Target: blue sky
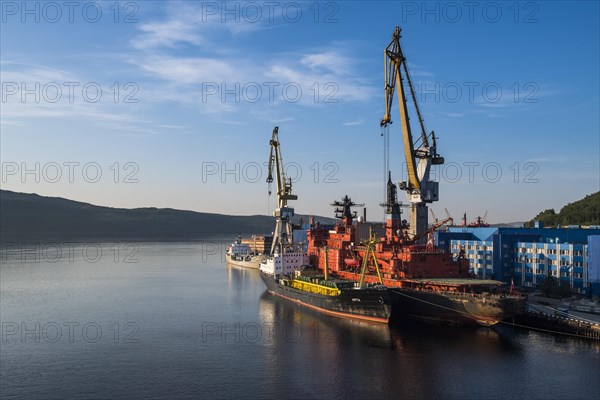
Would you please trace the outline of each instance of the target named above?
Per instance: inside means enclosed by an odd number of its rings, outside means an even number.
[[[396,25],[402,26],[402,41],[428,130],[435,130],[446,165],[434,172],[440,182],[440,201],[432,207],[441,216],[445,207],[458,219],[465,210],[473,219],[487,210],[489,223],[527,220],[544,208],[557,208],[600,189],[599,2],[293,2],[120,2],[118,10],[112,2],[75,2],[71,9],[62,2],[3,2],[1,32],[1,132],[2,188],[67,198],[116,207],[164,207],[240,215],[269,213],[276,200],[267,196],[266,169],[272,127],[279,126],[283,156],[299,199],[295,204],[297,212],[333,215],[329,203],[346,194],[367,205],[370,218],[382,217],[382,144],[379,123],[384,111],[383,52]],[[400,124],[391,125],[391,168],[395,182],[403,178]],[[391,117],[399,123],[397,102]]]

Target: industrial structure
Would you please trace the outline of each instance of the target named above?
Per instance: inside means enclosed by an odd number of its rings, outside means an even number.
[[[271,185],[273,181],[273,173],[275,173],[276,188],[277,206],[273,214],[276,219],[276,224],[271,247],[270,255],[274,255],[277,249],[281,253],[292,250],[293,229],[292,222],[292,218],[294,215],[294,209],[288,206],[288,200],[297,200],[299,196],[292,194],[292,179],[286,180],[284,167],[278,135],[278,127],[275,127],[272,133],[272,137],[270,141],[270,151],[267,182],[269,186],[269,196],[271,193]]]
[[[414,92],[406,61],[400,45],[400,29],[396,27],[391,41],[384,51],[385,69],[385,112],[380,124],[384,138],[384,169],[385,199],[383,204],[386,216],[384,235],[379,236],[371,232],[361,241],[357,234],[361,223],[352,208],[358,206],[348,195],[333,203],[337,222],[332,228],[313,224],[307,234],[310,263],[327,276],[332,276],[357,283],[359,288],[369,284],[389,288],[392,307],[398,317],[490,326],[524,311],[524,297],[504,289],[499,281],[475,279],[468,274],[469,263],[462,256],[454,260],[451,253],[434,248],[433,231],[453,218],[438,221],[430,227],[428,223],[428,204],[438,200],[438,183],[430,180],[430,167],[445,162],[436,150],[435,133],[427,134]],[[389,166],[389,154],[388,129],[394,93],[397,89],[405,159],[408,169],[408,182],[400,182],[399,189],[406,191],[410,205],[410,222],[402,219],[402,203],[398,202],[397,186],[393,183]],[[412,135],[407,108],[408,104],[403,85],[403,75],[408,85],[422,133],[415,141]]]
[[[600,296],[600,267],[598,257],[600,250],[600,228],[545,228],[538,223],[536,228],[451,227],[444,231],[435,232],[436,245],[447,250],[458,256],[462,251],[469,261],[472,272],[482,278],[497,279],[523,287],[537,288],[548,275],[559,279],[562,284],[567,285],[575,293],[590,293]]]
[[[435,132],[427,133],[417,100],[405,57],[400,44],[400,28],[396,27],[391,40],[384,52],[384,64],[385,112],[380,124],[384,138],[384,174],[388,177],[387,190],[388,202],[381,205],[386,207],[386,214],[399,214],[399,207],[393,207],[394,200],[390,200],[390,196],[395,197],[396,188],[391,179],[391,174],[389,170],[389,139],[388,126],[392,123],[391,116],[394,94],[397,88],[403,141],[408,177],[407,182],[400,182],[399,188],[407,192],[410,208],[410,219],[408,233],[411,238],[424,233],[429,228],[427,203],[431,203],[439,200],[439,183],[434,181],[430,180],[430,169],[432,165],[444,164],[444,158],[437,153]],[[409,118],[407,97],[402,82],[406,79],[414,107],[420,126],[420,135],[413,139]]]
[[[276,218],[276,224],[270,256],[260,263],[259,273],[269,292],[314,310],[334,316],[388,324],[391,313],[388,289],[379,285],[356,285],[353,281],[333,278],[328,276],[327,272],[323,275],[314,268],[309,268],[309,260],[306,252],[299,243],[293,241],[293,226],[291,220],[294,215],[294,210],[286,204],[288,200],[296,200],[297,196],[292,194],[292,181],[285,178],[277,127],[274,128],[270,143],[269,174],[267,180],[271,195],[270,185],[273,181],[273,173],[275,173],[277,196],[277,206],[273,214]]]
[[[252,235],[251,237],[243,238],[241,239],[241,243],[249,246],[251,253],[256,254],[268,254],[270,253],[273,241],[273,235]]]

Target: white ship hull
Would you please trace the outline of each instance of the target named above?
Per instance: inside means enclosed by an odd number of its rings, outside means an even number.
[[[266,260],[267,256],[263,255],[256,255],[250,256],[250,260],[248,260],[248,257],[233,257],[228,254],[226,256],[226,261],[227,265],[230,265],[244,268],[253,269],[259,269],[261,262]]]

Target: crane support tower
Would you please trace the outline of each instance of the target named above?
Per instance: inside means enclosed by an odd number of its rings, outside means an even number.
[[[385,129],[392,123],[391,115],[394,93],[397,91],[400,114],[404,150],[408,177],[407,182],[399,182],[399,188],[407,192],[407,196],[410,204],[410,212],[409,235],[413,237],[422,238],[422,234],[428,230],[428,209],[427,204],[439,200],[439,183],[430,179],[430,169],[432,165],[444,164],[444,159],[436,152],[436,137],[434,132],[426,134],[425,125],[418,104],[405,57],[400,44],[400,28],[396,27],[391,41],[384,51],[385,109],[384,116],[380,123],[381,127]],[[405,79],[406,81],[420,126],[420,135],[413,137],[409,120],[407,97],[403,83]]]

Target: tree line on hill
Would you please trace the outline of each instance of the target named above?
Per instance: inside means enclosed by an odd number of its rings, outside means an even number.
[[[533,219],[525,223],[525,227],[533,227],[536,220],[543,222],[544,227],[552,227],[574,225],[600,225],[600,192],[595,193],[587,196],[582,199],[566,205],[557,213],[554,209],[548,209],[541,212]]]

